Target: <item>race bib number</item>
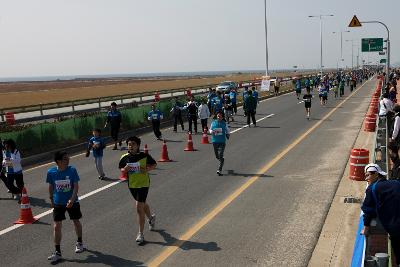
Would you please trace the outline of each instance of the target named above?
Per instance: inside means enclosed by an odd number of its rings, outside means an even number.
[[[222,128],[216,128],[213,130],[215,133],[215,135],[220,136],[223,134]]]
[[[70,179],[66,179],[64,180],[56,180],[55,183],[56,191],[61,192],[69,192],[71,189],[71,183]],[[67,176],[66,178],[68,178]]]
[[[157,120],[158,118],[158,114],[152,114],[152,118],[153,120]]]
[[[140,163],[136,162],[134,163],[127,163],[127,164],[129,167],[129,172],[132,173],[140,173]]]

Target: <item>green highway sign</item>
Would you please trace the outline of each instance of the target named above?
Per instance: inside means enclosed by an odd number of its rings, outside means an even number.
[[[364,38],[363,37],[361,47],[362,45],[362,52],[378,52],[383,51],[383,38]]]
[[[380,63],[386,63],[386,59],[380,59]]]

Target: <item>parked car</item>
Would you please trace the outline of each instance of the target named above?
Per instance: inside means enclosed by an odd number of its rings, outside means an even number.
[[[224,93],[232,89],[236,89],[237,88],[237,84],[235,82],[231,81],[225,81],[221,83],[216,87],[216,91],[220,91],[220,92]]]

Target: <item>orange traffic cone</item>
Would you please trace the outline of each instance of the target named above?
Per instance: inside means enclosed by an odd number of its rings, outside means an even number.
[[[192,136],[190,132],[189,131],[187,144],[184,150],[185,151],[195,151],[195,150],[193,146]]]
[[[205,128],[202,136],[201,144],[210,144],[209,141],[207,133],[207,131]]]
[[[16,222],[15,220],[14,224],[31,224],[38,220],[37,218],[33,217],[32,212],[29,200],[25,186],[22,191],[21,205],[20,208],[20,217]]]
[[[157,161],[162,162],[168,162],[173,161],[169,159],[167,147],[166,142],[164,139],[163,144],[161,156],[161,158]]]
[[[144,153],[147,154],[148,154],[148,148],[147,144],[145,144],[144,149]]]
[[[128,176],[126,171],[121,171],[119,179],[122,181],[127,180]]]

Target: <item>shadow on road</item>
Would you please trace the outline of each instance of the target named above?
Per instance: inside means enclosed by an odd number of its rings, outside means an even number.
[[[227,175],[233,176],[248,177],[255,177],[253,176],[258,177],[269,178],[274,177],[274,176],[263,174],[249,174],[241,173],[237,173],[233,170],[227,170]]]
[[[105,265],[110,266],[144,266],[144,263],[136,261],[133,261],[121,258],[117,256],[101,253],[103,252],[88,249],[87,251],[82,253],[89,253],[91,254],[87,255],[86,259],[67,259],[61,260],[65,262],[80,263],[96,263]]]
[[[30,203],[31,206],[47,208],[51,208],[51,204],[45,201],[47,200],[38,198],[35,197],[31,197],[30,195],[29,199]]]
[[[207,251],[218,251],[222,249],[218,246],[216,242],[210,242],[204,243],[196,242],[185,240],[180,240],[174,237],[162,229],[158,230],[153,231],[158,233],[164,238],[165,242],[146,241],[146,244],[155,244],[163,246],[173,246],[181,248],[183,250],[202,249],[200,250]]]

